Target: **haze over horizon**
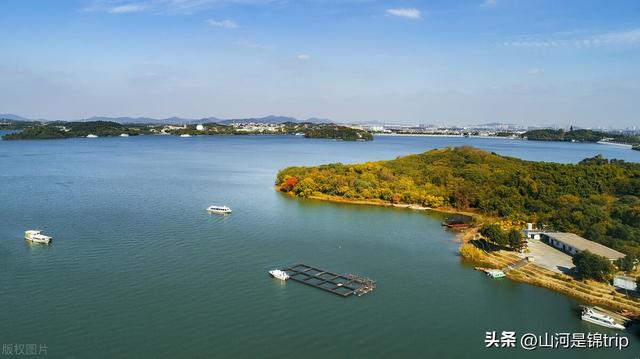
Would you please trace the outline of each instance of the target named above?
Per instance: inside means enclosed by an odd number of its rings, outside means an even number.
[[[282,0],[64,0],[54,2],[7,0],[0,2],[0,113],[13,113],[30,118],[75,119],[97,116],[129,117],[242,118],[281,114],[302,119],[312,117],[327,118],[338,122],[373,121],[392,123],[475,124],[497,122],[531,125],[573,125],[585,127],[631,127],[640,124],[640,1],[464,0],[455,1],[303,0],[294,2]]]

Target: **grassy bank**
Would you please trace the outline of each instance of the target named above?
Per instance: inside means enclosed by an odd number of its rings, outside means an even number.
[[[628,298],[624,295],[614,290],[613,286],[608,284],[594,281],[579,281],[570,276],[554,272],[536,265],[533,262],[523,267],[510,271],[506,274],[508,278],[519,282],[526,283],[545,288],[573,297],[587,304],[600,306],[631,313],[640,317],[640,301],[631,297]],[[486,267],[500,269],[513,264],[521,259],[516,253],[505,251],[495,251],[497,252],[486,253],[485,257],[478,261],[474,260],[472,263]]]

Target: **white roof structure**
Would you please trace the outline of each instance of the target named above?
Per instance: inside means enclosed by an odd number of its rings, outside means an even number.
[[[625,257],[625,254],[617,251],[598,243],[591,241],[572,233],[558,232],[548,232],[543,234],[559,242],[563,243],[580,251],[588,250],[590,252],[607,258],[610,260],[616,260]]]

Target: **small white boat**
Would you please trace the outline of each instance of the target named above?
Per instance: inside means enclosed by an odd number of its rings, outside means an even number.
[[[625,326],[617,322],[610,316],[603,313],[598,312],[591,308],[587,308],[589,307],[583,309],[581,316],[582,320],[599,325],[609,328],[613,329],[624,330]]]
[[[120,133],[120,137],[129,137],[129,134],[123,133],[121,135]]]
[[[493,269],[489,269],[485,271],[487,275],[488,276],[492,278],[500,278],[505,277],[505,273],[501,270]]]
[[[272,277],[285,281],[288,279],[289,279],[289,275],[284,271],[277,269],[273,269],[275,270],[270,270],[269,273]]]
[[[98,136],[93,134],[89,134],[85,137],[88,138],[98,138]]]
[[[42,243],[49,244],[53,238],[42,234],[40,230],[28,230],[26,231],[25,232],[25,240],[27,240],[36,243]]]
[[[229,207],[225,206],[218,206],[212,205],[207,208],[207,211],[211,212],[220,213],[232,213],[232,211]]]
[[[189,134],[181,134],[180,137],[186,138],[187,137],[191,137],[191,135]]]

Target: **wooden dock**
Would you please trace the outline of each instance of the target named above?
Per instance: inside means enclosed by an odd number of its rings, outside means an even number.
[[[375,281],[368,278],[352,274],[342,275],[327,271],[311,266],[303,264],[297,264],[283,269],[290,277],[289,279],[344,297],[347,297],[355,294],[359,296],[371,292],[375,287]]]

